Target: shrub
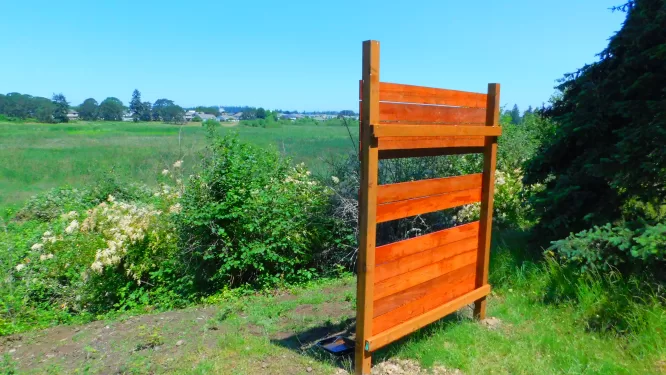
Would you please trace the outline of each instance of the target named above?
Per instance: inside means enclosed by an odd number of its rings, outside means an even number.
[[[202,118],[199,116],[197,115],[192,118],[192,122],[202,122]]]
[[[554,241],[549,250],[558,256],[564,264],[569,265],[582,272],[608,272],[617,268],[623,275],[641,274],[645,272],[663,279],[664,275],[663,269],[666,264],[666,223],[661,222],[653,225],[636,223],[623,223],[618,225],[608,224],[579,232],[559,241]]]
[[[184,262],[189,268],[190,280],[204,293],[221,289],[225,286],[249,283],[265,286],[285,282],[296,282],[311,278],[315,271],[314,266],[317,253],[333,245],[331,232],[327,229],[332,220],[325,216],[329,194],[328,189],[317,182],[303,164],[293,167],[275,151],[269,151],[239,142],[236,136],[220,137],[212,134],[208,155],[203,158],[200,174],[190,177],[184,192],[179,220]]]
[[[210,119],[208,119],[202,122],[202,126],[207,128],[212,127],[218,127],[220,126],[220,122],[216,120]]]

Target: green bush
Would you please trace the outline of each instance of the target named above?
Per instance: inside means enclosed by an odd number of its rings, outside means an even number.
[[[569,265],[582,272],[608,272],[617,268],[623,275],[641,274],[646,273],[663,279],[665,274],[663,270],[666,265],[666,223],[657,223],[653,225],[638,223],[626,223],[619,225],[608,224],[601,226],[596,226],[589,230],[585,230],[558,241],[554,241],[549,250],[555,253],[561,259],[563,263]]]
[[[208,119],[202,122],[202,126],[207,128],[214,127],[218,127],[221,125],[219,121],[212,119]]]
[[[236,136],[212,136],[208,155],[203,158],[200,172],[188,180],[182,199],[182,210],[179,217],[183,256],[196,289],[204,293],[219,290],[226,286],[247,283],[265,286],[306,280],[314,276],[317,256],[334,245],[331,229],[332,220],[325,215],[330,192],[312,177],[303,164],[293,167],[275,151],[269,151],[239,142]]]

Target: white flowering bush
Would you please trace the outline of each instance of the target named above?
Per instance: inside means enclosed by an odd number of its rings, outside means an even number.
[[[508,172],[497,169],[495,173],[495,190],[494,199],[493,220],[499,224],[511,226],[524,226],[528,224],[528,214],[530,209],[528,198],[533,191],[541,187],[537,185],[525,187],[522,182],[523,175],[521,169],[517,168]],[[453,217],[456,224],[460,224],[478,220],[480,213],[480,203],[475,203],[461,207]]]
[[[159,260],[173,255],[173,253],[163,253],[163,249],[173,249],[176,238],[173,233],[174,228],[169,225],[169,221],[160,220],[160,215],[165,214],[151,206],[134,203],[118,202],[110,195],[107,201],[90,210],[81,227],[82,232],[92,232],[100,234],[105,242],[105,246],[97,250],[90,269],[97,274],[102,274],[105,269],[121,267],[127,275],[138,282],[150,271],[159,266]]]

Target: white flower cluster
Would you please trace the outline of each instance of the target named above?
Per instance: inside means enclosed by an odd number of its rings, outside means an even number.
[[[88,216],[84,221],[81,227],[81,231],[93,231],[103,234],[106,241],[107,248],[97,250],[95,259],[90,268],[100,274],[105,267],[118,265],[126,254],[130,246],[144,239],[152,221],[161,212],[148,207],[140,207],[136,205],[122,202],[117,202],[109,196],[109,205],[105,201],[90,211]],[[132,272],[131,264],[127,269],[129,275],[136,278],[136,274]]]
[[[300,185],[304,185],[313,186],[317,185],[317,181],[316,181],[311,178],[311,171],[307,170],[304,163],[302,163],[295,166],[289,175],[285,178],[284,183],[291,183]]]

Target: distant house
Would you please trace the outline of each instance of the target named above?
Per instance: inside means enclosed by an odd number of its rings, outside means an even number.
[[[216,116],[211,114],[207,114],[199,112],[195,114],[202,119],[202,121],[211,120],[215,120],[216,118]]]
[[[72,110],[68,110],[67,116],[68,120],[77,120],[79,117],[79,113],[76,111]]]
[[[192,120],[196,115],[196,111],[192,110],[188,110],[184,115],[184,120],[187,122],[192,121]]]
[[[127,122],[129,122],[134,121],[134,120],[131,113],[129,112],[125,112],[122,117],[122,121]]]

